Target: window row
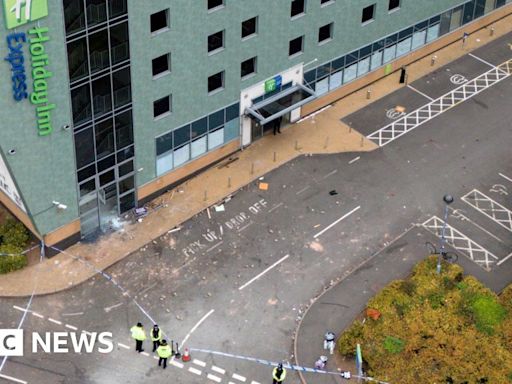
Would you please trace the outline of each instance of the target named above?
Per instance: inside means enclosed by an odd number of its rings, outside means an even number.
[[[129,49],[128,24],[129,23],[125,22],[99,31],[73,41],[67,44],[69,75],[71,83],[76,81],[123,62],[129,60],[130,56]]]
[[[94,191],[102,188],[116,180],[118,180],[119,194],[123,194],[128,192],[134,188],[134,162],[132,158],[118,166],[106,171],[102,171],[98,176],[90,179],[83,182],[79,182],[79,188],[80,198],[81,198]],[[94,204],[87,201],[81,201],[80,208],[82,214],[94,207]]]
[[[116,18],[127,13],[127,4],[126,0],[63,0],[64,15],[66,34],[69,35],[83,30],[87,27],[90,28],[105,22],[108,20]]]
[[[123,107],[131,102],[131,94],[130,67],[124,68],[96,79],[91,82],[78,87],[71,90],[71,97],[74,128],[89,121],[93,118],[97,119],[113,110]]]

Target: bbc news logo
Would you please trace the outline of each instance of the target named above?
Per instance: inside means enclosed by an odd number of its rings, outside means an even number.
[[[3,0],[4,12],[7,29],[12,29],[25,24],[42,18],[48,16],[48,5],[47,0]]]
[[[114,348],[111,332],[103,332],[99,333],[95,332],[86,333],[70,332],[47,332],[43,333],[33,332],[31,335],[31,352],[35,354],[40,352],[49,353],[92,353],[96,351],[100,353],[105,354],[112,352]],[[23,330],[15,329],[0,329],[0,357],[7,356],[24,356],[24,334]]]

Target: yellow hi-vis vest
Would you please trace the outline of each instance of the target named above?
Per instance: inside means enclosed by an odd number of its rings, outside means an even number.
[[[146,335],[144,329],[141,327],[134,326],[130,329],[132,337],[132,338],[136,340],[142,341],[146,339]]]
[[[162,339],[162,332],[160,328],[158,331],[157,337],[155,339],[153,330],[150,331],[151,341],[158,341]]]
[[[172,351],[170,346],[168,345],[162,345],[158,347],[156,352],[160,358],[168,358],[172,355]]]
[[[282,373],[280,377],[277,377],[277,367],[275,367],[273,371],[273,379],[279,382],[283,382],[286,376],[286,369],[283,368]]]

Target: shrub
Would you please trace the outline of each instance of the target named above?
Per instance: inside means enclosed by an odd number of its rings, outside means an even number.
[[[500,324],[505,318],[507,313],[505,308],[499,304],[495,298],[491,296],[487,296],[479,295],[473,302],[471,306],[473,313],[475,324],[478,330],[489,335],[493,334],[496,326]]]
[[[399,287],[399,288],[401,291],[409,296],[413,296],[415,294],[416,290],[416,284],[414,281],[410,280],[404,280],[406,281],[402,281]]]
[[[8,219],[3,225],[0,225],[0,245],[10,245],[22,248],[26,246],[29,240],[29,235],[24,225],[20,222],[16,221],[12,219]]]
[[[355,353],[356,344],[361,342],[363,339],[363,325],[360,321],[355,321],[350,327],[349,329],[344,332],[338,341],[338,349],[342,355],[349,356],[353,356]]]
[[[384,349],[388,351],[389,353],[396,354],[402,352],[405,346],[405,342],[402,340],[398,338],[391,336],[387,336],[384,341],[383,343]]]
[[[15,248],[11,246],[0,246],[0,253],[14,254],[14,256],[0,256],[0,274],[11,272],[22,268],[27,265],[27,259],[26,255],[22,254],[16,254],[19,253],[19,249]]]
[[[444,304],[445,299],[443,294],[439,292],[431,292],[427,297],[428,300],[432,309],[437,309],[445,305]]]

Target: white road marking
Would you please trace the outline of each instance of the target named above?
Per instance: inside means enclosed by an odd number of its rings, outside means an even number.
[[[194,359],[193,358],[193,363],[202,367],[205,367],[206,366],[206,362],[200,361],[202,360]]]
[[[245,382],[247,379],[243,376],[239,375],[235,373],[233,373],[232,378],[240,381]]]
[[[88,331],[84,330],[82,330],[82,334],[83,333],[87,335],[92,336],[92,333]]]
[[[339,171],[336,169],[332,171],[323,177],[322,179],[325,179],[337,173]]]
[[[306,116],[297,121],[296,123],[299,123],[307,119],[312,118],[313,118],[318,114],[331,107],[332,107],[332,104],[330,104],[317,111]]]
[[[111,311],[113,309],[119,307],[123,305],[122,301],[121,303],[118,303],[109,307],[105,307],[104,309],[107,313]]]
[[[496,66],[489,62],[471,53],[468,53],[468,55],[485,64],[493,68],[496,68]]]
[[[180,345],[183,347],[185,343],[191,335],[214,311],[214,309],[212,309],[200,319],[188,333],[183,340]]]
[[[252,380],[251,384],[261,384],[259,382],[253,381]]]
[[[27,384],[27,381],[22,380],[11,376],[3,375],[5,374],[0,374],[0,378],[11,381],[16,383]]]
[[[125,349],[130,349],[130,347],[126,345],[121,343],[117,343],[119,347],[121,347]]]
[[[507,176],[501,173],[499,173],[499,177],[500,176],[511,182],[512,182],[512,178],[510,178]]]
[[[289,257],[289,253],[282,258],[276,262],[259,274],[240,287],[239,286],[239,290],[242,290],[256,280],[272,269],[279,264],[285,260]]]
[[[208,374],[207,377],[207,378],[211,380],[219,383],[221,382],[221,378],[219,378],[219,377],[212,374]]]
[[[49,321],[56,324],[61,325],[62,325],[62,322],[58,320],[56,320],[52,318],[49,317],[48,320]]]
[[[185,366],[182,363],[174,360],[171,360],[170,363],[171,364],[176,367],[178,368],[182,368]]]
[[[153,357],[155,360],[159,360],[159,357],[157,356],[153,356]]]
[[[212,365],[211,369],[216,372],[220,373],[221,374],[225,374],[226,371],[223,369],[219,367]]]
[[[44,319],[44,316],[36,312],[32,312],[32,315],[37,317],[40,318]]]
[[[207,253],[211,251],[219,246],[224,242],[222,241],[219,242],[213,246],[206,250],[206,254]]]
[[[276,209],[280,207],[285,203],[282,202],[278,204],[273,207],[269,210],[269,214],[270,213]]]
[[[188,370],[188,371],[197,375],[201,375],[202,373],[202,371],[197,369],[193,367],[189,367]]]
[[[252,221],[250,222],[244,226],[239,229],[238,230],[239,233],[246,229],[247,228],[254,223]]]
[[[357,156],[357,157],[351,160],[350,160],[348,164],[351,164],[359,160],[360,158],[360,156]]]
[[[498,266],[505,262],[507,260],[512,257],[512,253],[511,253],[503,259],[498,262],[497,264]]]
[[[317,238],[335,225],[358,210],[362,207],[358,206],[352,210],[344,215],[340,218],[313,236],[315,239]]]
[[[451,208],[452,207],[447,207],[454,212],[452,215],[455,218],[460,218],[462,222],[463,221],[468,221],[481,230],[498,241],[502,243],[504,243],[505,242],[495,235],[471,220],[461,213],[460,214],[460,210]]]
[[[65,328],[66,327],[75,331],[79,328],[76,327],[68,324],[65,324]]]
[[[78,312],[74,313],[63,313],[62,316],[79,316],[84,314],[84,312]]]
[[[141,355],[143,355],[147,357],[149,357],[149,353],[145,352],[141,352]]]
[[[407,85],[407,87],[419,94],[432,101],[434,101],[435,100],[431,97],[422,92],[410,85]]]
[[[483,193],[476,189],[474,189],[462,197],[461,200],[462,200],[486,216],[499,225],[512,232],[512,211],[492,199]]]
[[[25,309],[27,308],[18,307],[20,306],[13,305],[13,308],[23,312],[30,312],[32,311]]]
[[[296,192],[296,195],[299,195],[304,192],[311,187],[309,185]]]

